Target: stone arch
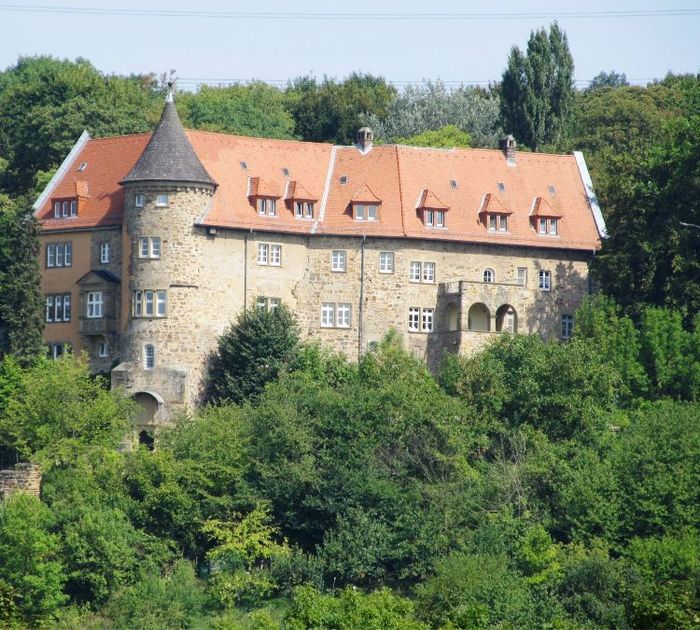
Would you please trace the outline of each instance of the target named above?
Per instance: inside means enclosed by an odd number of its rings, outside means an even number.
[[[456,303],[450,303],[447,307],[447,330],[451,332],[459,330],[459,309]]]
[[[496,332],[505,332],[516,333],[518,325],[517,317],[517,313],[513,307],[509,304],[504,304],[499,307],[496,312]]]
[[[133,394],[133,399],[138,403],[139,407],[135,421],[136,426],[141,427],[147,427],[152,426],[158,422],[161,410],[163,406],[164,402],[163,398],[157,393],[150,391],[141,391]]]
[[[490,313],[488,307],[482,303],[475,303],[470,308],[468,314],[468,329],[472,331],[482,331],[486,332],[490,330]]]

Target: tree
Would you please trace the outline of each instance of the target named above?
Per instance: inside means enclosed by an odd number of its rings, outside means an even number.
[[[494,90],[485,90],[481,88],[461,86],[450,91],[441,80],[427,81],[420,85],[406,87],[388,104],[386,115],[382,117],[373,113],[363,114],[363,122],[374,130],[376,138],[388,142],[399,142],[401,138],[416,136],[428,131],[435,131],[448,126],[454,126],[471,137],[473,146],[484,147],[496,146],[500,132],[498,98]]]
[[[196,93],[184,93],[178,97],[178,108],[183,110],[183,123],[194,128],[218,132],[270,138],[292,138],[294,130],[294,119],[286,109],[285,96],[283,92],[263,82],[256,81],[246,85],[238,84],[226,87],[217,87],[201,86]]]
[[[554,143],[559,139],[572,107],[574,98],[573,79],[574,66],[566,35],[555,22],[551,25],[549,35],[544,28],[530,34],[526,55],[517,47],[512,48],[500,88],[500,110],[504,128],[536,152],[543,144]]]
[[[365,115],[374,114],[381,118],[385,116],[389,105],[394,98],[397,91],[382,78],[371,75],[353,73],[342,82],[326,77],[320,84],[312,77],[301,77],[294,80],[287,89],[288,106],[295,120],[295,135],[304,140],[345,144],[351,144],[355,142],[356,133],[362,124],[362,120]]]
[[[4,585],[9,586],[14,596],[15,604],[27,621],[34,622],[49,619],[68,600],[62,590],[66,578],[60,558],[60,546],[59,537],[51,531],[53,520],[50,510],[35,497],[17,493],[0,502],[0,588]]]
[[[629,86],[625,73],[618,73],[614,71],[607,72],[602,71],[592,79],[589,85],[586,89],[586,91],[592,91],[604,87],[611,87],[613,88],[625,86]]]
[[[216,402],[227,400],[239,404],[260,395],[267,384],[275,380],[281,372],[293,362],[299,346],[299,329],[294,314],[284,305],[269,310],[253,305],[243,312],[230,326],[219,339],[216,352],[212,358],[207,379],[207,399]]]
[[[22,57],[16,64],[0,75],[0,127],[3,131],[0,144],[7,147],[8,164],[0,187],[9,192],[22,192],[31,188],[36,172],[51,170],[64,159],[84,128],[96,136],[150,131],[162,107],[160,98],[155,90],[154,76],[117,77],[103,75],[86,60],[62,61],[47,57]]]
[[[407,138],[396,138],[397,144],[403,144],[411,146],[426,147],[449,148],[457,147],[464,148],[470,147],[471,143],[471,139],[469,134],[460,130],[456,125],[448,125],[436,130],[428,130],[414,136]]]
[[[37,223],[29,212],[21,206],[21,202],[14,202],[5,195],[0,194],[0,358],[7,354],[15,357],[19,363],[26,366],[44,353],[42,336],[43,328],[43,299],[40,293],[40,274],[38,264],[39,245]]]

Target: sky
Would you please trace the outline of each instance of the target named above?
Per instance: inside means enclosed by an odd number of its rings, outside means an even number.
[[[283,86],[291,78],[309,74],[341,78],[354,71],[381,75],[398,86],[439,78],[451,84],[487,84],[500,78],[512,45],[524,48],[531,31],[557,20],[566,33],[575,64],[575,76],[580,87],[602,70],[624,72],[631,83],[644,84],[669,73],[697,73],[700,68],[700,4],[697,0],[506,0],[477,3],[465,0],[355,0],[351,3],[328,0],[258,0],[251,2],[204,0],[0,0],[0,69],[13,65],[19,56],[46,55],[62,58],[86,58],[104,73],[128,74],[176,71],[179,89],[195,89],[199,83],[218,84],[255,78]],[[692,10],[691,14],[632,16],[629,12],[677,11]],[[157,11],[183,12],[175,16],[155,15]],[[112,13],[89,13],[90,8]],[[610,12],[628,13],[615,18]],[[342,20],[338,14],[352,14]]]

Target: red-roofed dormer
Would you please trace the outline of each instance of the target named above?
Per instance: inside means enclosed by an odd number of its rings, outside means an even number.
[[[363,184],[353,195],[350,202],[352,210],[353,219],[360,221],[375,221],[379,220],[379,209],[382,202],[370,188],[367,184]]]
[[[318,198],[307,190],[299,181],[290,181],[287,185],[285,200],[297,219],[313,219],[315,214],[315,205],[318,200]]]
[[[558,235],[559,227],[559,222],[563,217],[562,213],[551,206],[545,198],[541,197],[536,197],[533,201],[532,210],[530,216],[533,228],[541,235],[545,235],[554,236]]]
[[[479,211],[479,217],[480,221],[489,232],[507,232],[509,217],[513,213],[499,196],[494,193],[487,193],[483,198],[481,207]]]
[[[416,209],[420,214],[423,224],[427,227],[431,227],[442,228],[446,227],[446,213],[450,208],[440,200],[433,192],[428,189],[423,189]]]
[[[249,177],[249,192],[248,197],[260,216],[277,216],[277,201],[281,196],[277,187],[273,184],[260,177]]]

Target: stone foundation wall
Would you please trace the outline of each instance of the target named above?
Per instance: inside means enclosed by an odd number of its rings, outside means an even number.
[[[29,463],[19,463],[10,468],[0,469],[0,498],[4,498],[15,492],[21,492],[39,497],[42,476],[40,467],[38,465]]]

